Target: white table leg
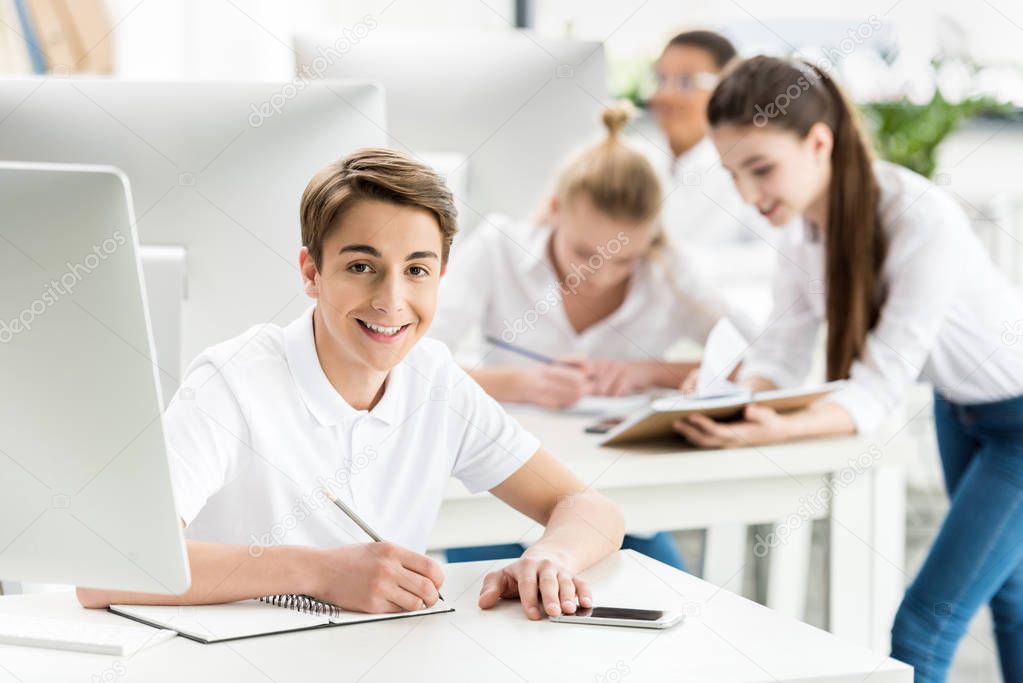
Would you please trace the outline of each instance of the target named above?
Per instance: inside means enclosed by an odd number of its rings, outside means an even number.
[[[872,559],[874,482],[868,471],[859,475],[856,479],[845,485],[833,483],[834,496],[831,502],[830,526],[829,599],[829,631],[843,639],[867,647],[871,646],[873,621],[871,614],[874,564]]]
[[[872,649],[887,654],[890,650],[890,632],[893,620],[910,578],[906,573],[905,558],[906,538],[906,467],[900,463],[877,468],[874,473],[875,485],[875,536],[874,545],[878,552],[874,554],[875,575],[873,612],[874,621]]]
[[[702,579],[737,594],[742,595],[745,572],[747,537],[747,527],[743,524],[717,524],[706,529],[703,557]]]
[[[842,483],[842,472],[837,475],[833,488],[836,492],[831,505],[831,544],[829,581],[830,631],[837,636],[883,653],[889,651],[891,622],[901,596],[905,580],[904,565],[905,543],[905,474],[903,464],[879,462],[855,476],[849,484]]]
[[[812,541],[813,521],[807,520],[797,528],[789,528],[786,542],[771,549],[768,557],[769,563],[767,594],[767,606],[780,613],[802,621],[805,620],[807,589]]]

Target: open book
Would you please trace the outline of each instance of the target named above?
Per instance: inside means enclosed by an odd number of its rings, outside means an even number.
[[[222,604],[190,606],[110,605],[109,611],[154,627],[175,631],[180,635],[204,644],[310,629],[449,612],[455,610],[442,601],[429,608],[407,612],[370,614],[344,611],[337,607],[302,596],[267,596],[269,597]]]
[[[671,436],[675,434],[672,424],[681,417],[698,413],[717,419],[727,419],[741,416],[744,406],[753,403],[768,406],[780,412],[786,412],[806,407],[815,401],[841,388],[846,384],[845,379],[807,388],[774,390],[755,392],[739,388],[724,394],[715,396],[688,396],[681,394],[659,398],[643,409],[632,414],[607,433],[599,445],[610,446]]]

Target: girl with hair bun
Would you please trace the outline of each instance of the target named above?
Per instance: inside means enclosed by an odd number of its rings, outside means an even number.
[[[467,372],[492,396],[501,401],[535,404],[552,410],[571,406],[587,395],[620,396],[659,387],[676,387],[695,364],[666,361],[664,355],[680,339],[703,343],[710,330],[728,310],[689,265],[686,258],[665,239],[659,217],[664,196],[656,173],[645,156],[622,141],[621,136],[630,119],[631,109],[619,104],[602,112],[606,136],[571,158],[558,174],[542,215],[532,222],[519,223],[490,217],[452,251],[451,263],[441,285],[443,293],[431,333],[456,350],[468,336],[484,336],[558,360],[553,363],[538,362],[493,344]],[[648,539],[627,536],[625,545],[675,566],[683,564],[670,534],[662,533]],[[521,545],[449,551],[449,560],[487,559],[519,554]],[[736,322],[750,335],[749,326],[740,318]]]
[[[994,267],[957,202],[923,177],[874,158],[848,101],[829,75],[808,64],[760,56],[731,68],[712,94],[707,111],[713,140],[742,197],[777,227],[798,219],[803,228],[783,246],[774,281],[775,310],[765,331],[751,344],[739,381],[756,390],[799,385],[807,374],[820,324],[826,323],[826,378],[849,380],[844,388],[805,409],[781,415],[763,406],[749,406],[743,421],[724,424],[698,416],[676,423],[676,429],[695,444],[711,447],[777,442],[803,437],[873,431],[894,411],[910,384],[921,379],[934,385],[934,412],[938,443],[951,506],[928,556],[897,612],[892,633],[892,656],[915,666],[917,682],[944,682],[956,648],[971,618],[984,603],[991,606],[1004,680],[1023,681],[1023,346],[1004,336],[1012,321],[1023,320],[1023,295]]]

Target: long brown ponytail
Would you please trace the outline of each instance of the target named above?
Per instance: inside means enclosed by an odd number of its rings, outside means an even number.
[[[863,352],[867,334],[876,323],[884,296],[880,274],[885,255],[886,245],[879,218],[879,189],[872,165],[873,157],[854,110],[835,82],[824,72],[809,64],[762,56],[757,56],[739,63],[728,71],[713,93],[708,106],[708,118],[712,128],[723,124],[779,127],[805,137],[815,123],[822,122],[832,130],[834,141],[831,156],[831,178],[828,193],[827,225],[824,232],[826,277],[827,375],[829,380],[848,378],[852,362]]]

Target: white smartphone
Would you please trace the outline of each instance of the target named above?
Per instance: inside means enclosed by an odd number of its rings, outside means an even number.
[[[683,621],[685,615],[681,612],[668,612],[657,610],[611,607],[595,607],[591,608],[580,608],[573,614],[563,614],[559,616],[549,617],[550,621],[568,623],[659,629],[669,628]]]

